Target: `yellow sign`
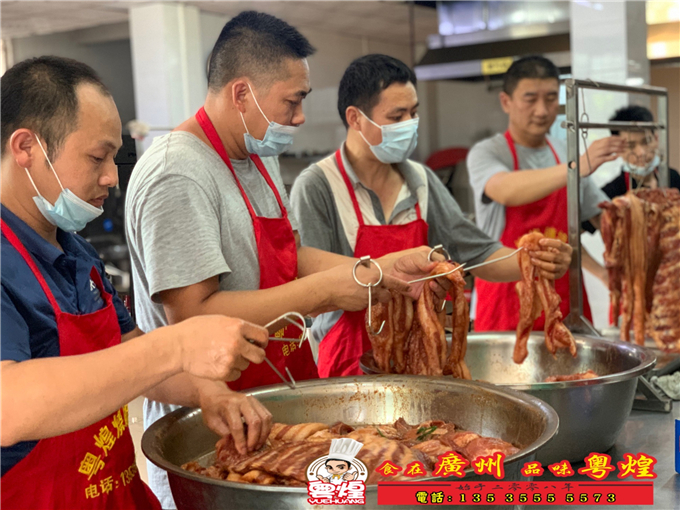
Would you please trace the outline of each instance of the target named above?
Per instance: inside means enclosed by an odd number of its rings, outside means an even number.
[[[485,59],[481,61],[481,71],[482,75],[494,75],[501,74],[505,73],[512,64],[514,60],[513,57],[500,57],[502,58]]]

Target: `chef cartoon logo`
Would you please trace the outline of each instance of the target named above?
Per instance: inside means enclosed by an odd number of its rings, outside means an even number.
[[[364,464],[355,457],[362,447],[362,443],[349,438],[332,439],[329,454],[317,459],[310,464],[307,471],[309,503],[313,505],[325,504],[338,505],[365,505],[365,482],[368,477],[368,470]]]

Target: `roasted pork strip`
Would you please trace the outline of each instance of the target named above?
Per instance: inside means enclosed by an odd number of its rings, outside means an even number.
[[[673,350],[680,347],[680,192],[676,189],[645,189],[636,191],[602,204],[602,231],[605,244],[605,261],[610,277],[610,294],[614,323],[620,326],[622,340],[630,341],[630,331],[632,326],[636,343],[643,344],[646,336],[650,336],[660,349]]]
[[[283,443],[303,441],[310,436],[320,431],[327,430],[330,428],[326,425],[321,423],[308,423],[293,425],[287,425],[279,423],[274,423],[268,437],[270,444],[274,447],[276,447]]]
[[[373,330],[376,331],[384,319],[385,325],[381,334],[374,335],[368,330],[371,341],[375,363],[382,372],[405,373],[415,375],[451,375],[456,378],[471,379],[469,370],[464,360],[467,347],[467,335],[469,327],[469,309],[464,294],[465,281],[460,271],[444,276],[453,283],[449,293],[453,303],[452,326],[453,330],[451,348],[447,345],[444,327],[444,314],[435,310],[434,295],[428,282],[424,285],[421,295],[414,305],[409,298],[393,292],[391,301],[387,304],[377,304],[372,307]],[[431,275],[446,274],[459,265],[455,263],[443,262],[435,266]]]
[[[303,483],[307,483],[306,468],[311,462],[329,452],[331,441],[313,442],[302,441],[298,442],[286,443],[244,460],[231,467],[233,471],[243,474],[253,470],[261,471],[280,478],[292,478]]]
[[[554,288],[554,282],[543,277],[538,270],[531,262],[529,252],[540,250],[539,241],[545,236],[538,232],[532,232],[523,236],[517,244],[525,250],[519,251],[519,261],[522,278],[516,285],[516,289],[520,303],[520,316],[517,328],[515,349],[513,355],[513,361],[518,364],[523,362],[528,354],[527,345],[529,336],[533,328],[534,321],[539,317],[541,308],[545,314],[545,321],[544,332],[546,348],[554,355],[559,347],[569,350],[571,356],[576,356],[576,344],[573,337],[562,321],[563,317],[560,308],[561,299]]]
[[[273,447],[271,441],[260,450],[243,456],[234,452],[232,438],[223,438],[217,443],[216,462],[211,466],[204,468],[196,462],[189,462],[182,467],[186,470],[212,478],[244,483],[284,486],[305,486],[307,481],[306,469],[309,464],[318,458],[328,454],[331,442],[323,437],[351,437],[364,444],[356,457],[365,464],[369,472],[368,484],[373,484],[386,479],[374,470],[386,460],[403,467],[416,460],[421,462],[431,472],[439,456],[451,451],[457,452],[469,459],[502,450],[507,456],[517,451],[516,447],[499,439],[482,437],[473,432],[460,430],[452,423],[439,420],[429,420],[412,426],[401,417],[392,425],[370,425],[353,430],[351,426],[340,422],[320,430],[317,423],[290,425],[275,423],[273,428],[277,431],[273,436],[280,436],[277,446]],[[280,439],[296,436],[306,436],[305,440],[286,442]],[[386,478],[391,481],[406,479],[402,472],[398,476]],[[317,432],[308,434],[312,429]]]

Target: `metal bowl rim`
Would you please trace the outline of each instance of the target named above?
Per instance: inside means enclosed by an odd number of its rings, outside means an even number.
[[[436,386],[462,385],[475,387],[479,386],[490,392],[540,410],[546,419],[546,426],[544,431],[535,441],[519,452],[507,458],[504,462],[513,462],[532,455],[556,436],[559,428],[559,415],[550,405],[534,396],[512,389],[482,382],[424,376],[410,376],[386,374],[379,375],[364,375],[352,378],[344,377],[310,380],[297,383],[298,388],[305,388],[317,386],[324,386],[335,383],[358,384],[364,379],[377,380],[387,379],[385,382],[407,382],[414,379],[425,380]],[[170,426],[167,422],[174,418],[173,423],[187,416],[202,413],[201,409],[183,407],[172,412],[155,422],[144,432],[141,442],[142,450],[147,459],[155,465],[173,475],[212,485],[241,490],[293,493],[307,493],[307,487],[269,486],[219,480],[189,472],[163,458],[152,449],[152,442],[156,431]],[[296,391],[283,384],[259,387],[247,393],[255,397],[272,393],[287,393]],[[420,481],[444,481],[458,478],[426,477]],[[367,492],[377,491],[377,485],[369,485],[365,487]],[[466,475],[471,475],[473,471],[469,468],[465,470]]]
[[[643,375],[653,369],[657,361],[656,354],[649,348],[617,340],[606,340],[602,338],[586,335],[579,335],[576,339],[577,344],[587,341],[598,344],[615,345],[619,350],[632,352],[639,361],[637,366],[625,371],[589,379],[570,381],[523,383],[500,383],[491,385],[509,389],[522,391],[549,390],[597,385],[611,384],[629,380]],[[492,336],[500,334],[515,333],[513,332],[484,332],[470,334],[467,339],[473,343],[480,343],[484,341],[483,336]],[[372,349],[362,355],[361,360],[368,357],[372,358]],[[366,367],[366,363],[360,362],[361,367]],[[385,374],[366,374],[370,375],[387,375]]]

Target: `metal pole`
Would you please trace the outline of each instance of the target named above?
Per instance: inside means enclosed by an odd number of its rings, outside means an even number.
[[[661,130],[666,129],[666,125],[662,123],[648,122],[624,121],[611,121],[607,122],[589,122],[579,123],[579,129],[610,129],[622,131],[643,131],[651,129],[659,129]],[[566,122],[564,120],[561,127],[567,127]]]
[[[670,184],[670,178],[668,165],[669,153],[669,129],[667,128],[657,132],[659,139],[659,148],[660,152],[663,156],[659,165],[658,183],[659,187],[669,188]],[[667,127],[668,119],[668,95],[661,95],[657,101],[657,122]]]
[[[572,79],[565,82],[567,96],[566,113],[568,126],[567,131],[568,158],[567,165],[568,226],[569,242],[573,250],[571,264],[569,269],[570,307],[569,315],[565,319],[565,323],[570,330],[575,333],[600,335],[583,316],[583,293],[581,267],[581,243],[580,234],[581,230],[580,211],[580,180],[579,117],[578,86]]]
[[[569,78],[569,79],[564,80],[565,84],[570,82],[576,85],[580,88],[592,89],[608,91],[613,91],[653,95],[667,95],[667,89],[661,87],[645,86],[632,86],[616,84],[596,82],[592,80],[586,80]]]

